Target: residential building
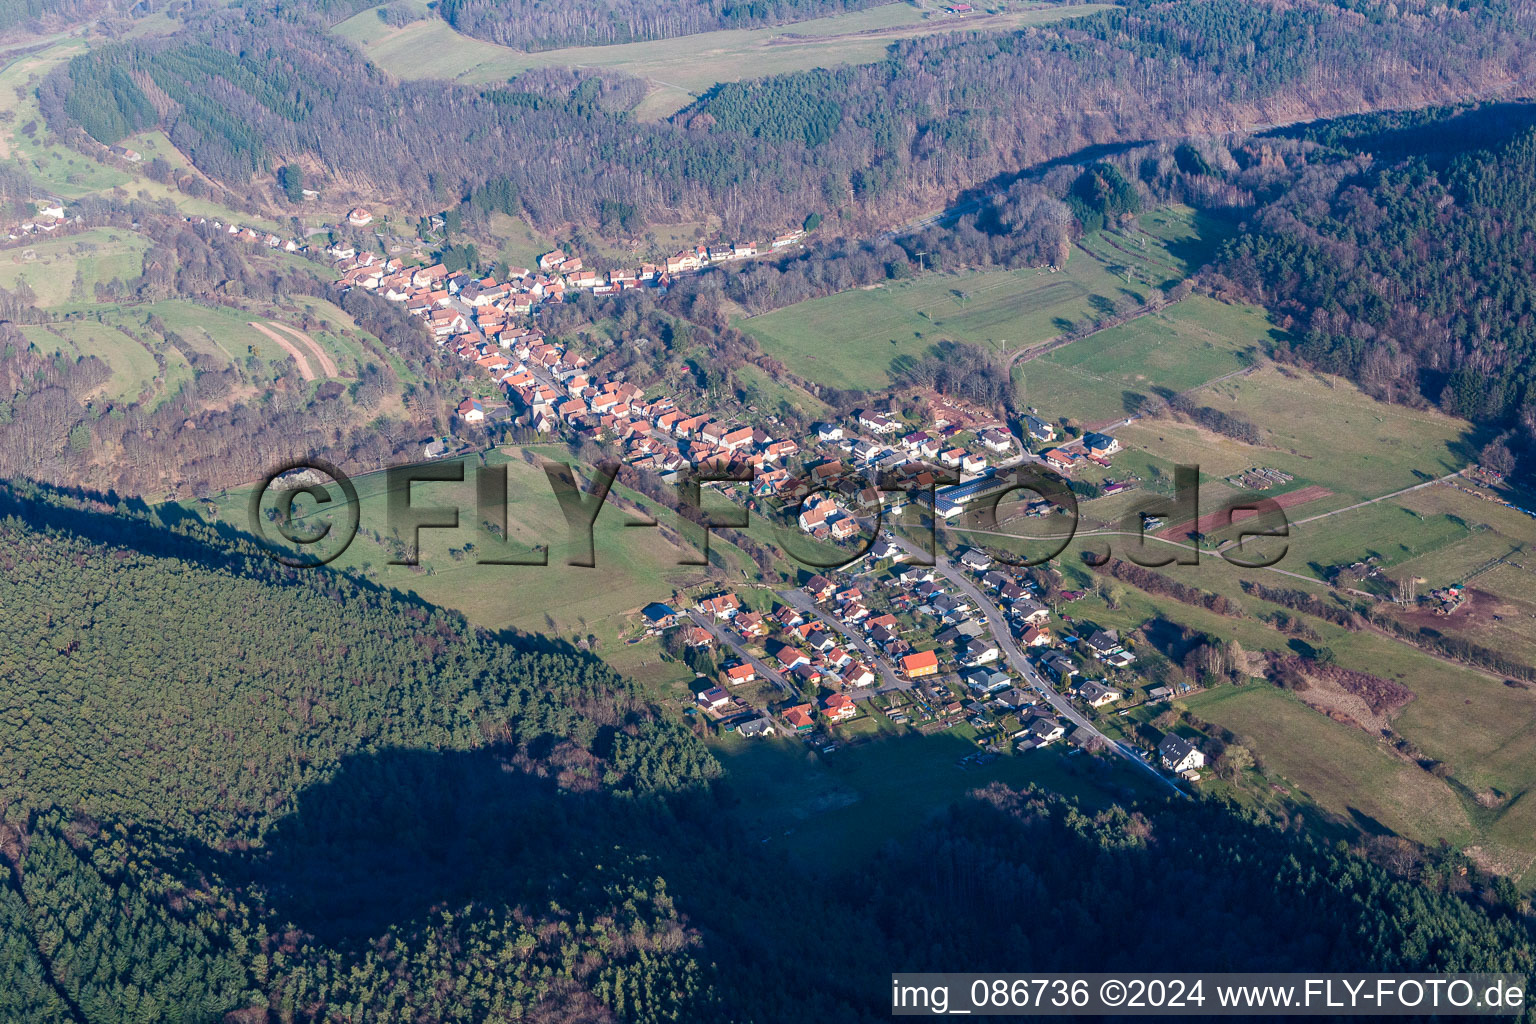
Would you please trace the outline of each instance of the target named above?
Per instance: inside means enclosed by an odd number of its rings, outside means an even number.
[[[910,679],[917,679],[936,674],[938,670],[938,652],[929,650],[908,655],[901,659],[901,667],[904,674]]]
[[[734,594],[727,593],[719,595],[700,601],[697,607],[700,611],[713,616],[717,620],[731,620],[739,611],[741,606],[740,601]]]
[[[857,713],[856,705],[851,698],[844,694],[834,694],[823,700],[823,712],[831,722],[840,722],[853,718]]]
[[[1177,774],[1196,770],[1204,766],[1206,762],[1205,754],[1191,741],[1173,734],[1168,734],[1159,745],[1158,752],[1161,764],[1166,769]]]
[[[782,717],[791,730],[795,732],[807,732],[814,728],[813,706],[809,703],[794,706],[783,711]]]
[[[1094,432],[1084,434],[1083,445],[1086,451],[1093,456],[1102,458],[1116,453],[1121,450],[1121,446],[1117,439],[1105,434]]]
[[[696,703],[707,710],[715,710],[728,704],[731,698],[725,690],[717,686],[696,693]]]
[[[726,683],[730,685],[740,685],[756,681],[756,671],[750,663],[742,663],[725,669],[723,673]]]
[[[992,566],[993,560],[987,553],[979,549],[970,548],[960,558],[961,565],[978,572],[984,572]]]
[[[1093,708],[1099,708],[1123,699],[1123,694],[1119,691],[1111,688],[1098,681],[1089,680],[1080,684],[1076,694]]]

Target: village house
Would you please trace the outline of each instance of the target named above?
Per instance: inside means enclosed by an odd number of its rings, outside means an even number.
[[[1026,649],[1038,647],[1048,646],[1052,639],[1050,632],[1044,629],[1032,626],[1027,628],[1020,634],[1019,641],[1020,645]]]
[[[716,710],[728,704],[731,698],[725,690],[719,687],[713,687],[696,693],[696,703],[707,710]]]
[[[1064,471],[1070,471],[1074,465],[1072,457],[1058,448],[1051,448],[1042,453],[1042,457],[1051,467]]]
[[[1191,741],[1173,734],[1168,734],[1157,747],[1161,764],[1166,770],[1179,774],[1197,770],[1206,764],[1205,754]]]
[[[835,504],[829,500],[823,500],[803,510],[798,517],[798,523],[801,529],[806,532],[813,532],[827,523],[830,516],[836,513],[837,509]]]
[[[1056,437],[1056,429],[1050,422],[1033,415],[1027,415],[1025,420],[1026,428],[1031,439],[1037,442],[1046,443],[1054,441]]]
[[[1000,653],[996,644],[989,639],[977,638],[968,642],[964,650],[962,664],[968,667],[975,667],[996,661]]]
[[[823,712],[831,722],[841,722],[855,717],[857,713],[857,708],[853,700],[844,694],[834,694],[823,700]]]
[[[844,683],[853,687],[862,687],[872,685],[877,681],[877,676],[874,670],[868,663],[861,661],[854,661],[846,669],[843,676]]]
[[[807,732],[814,728],[813,706],[809,704],[800,704],[784,710],[781,717],[793,732]]]
[[[747,738],[753,738],[761,736],[771,736],[775,734],[775,729],[771,719],[764,717],[759,717],[738,724],[734,730],[737,735]]]
[[[1093,656],[1101,661],[1109,656],[1123,650],[1117,631],[1112,629],[1108,630],[1096,629],[1085,641]]]
[[[1121,451],[1121,446],[1117,439],[1105,434],[1095,432],[1091,432],[1084,435],[1083,442],[1084,449],[1092,456],[1099,458],[1104,458]]]
[[[717,620],[730,620],[737,614],[741,606],[740,601],[734,594],[726,593],[709,598],[700,601],[697,607],[699,611],[711,615]]]
[[[910,679],[917,679],[936,674],[938,670],[938,656],[936,651],[924,651],[902,657],[901,667],[904,674]]]
[[[960,558],[960,563],[967,568],[979,572],[984,572],[992,566],[993,560],[987,553],[979,549],[970,548]]]
[[[859,532],[859,525],[856,519],[850,516],[843,516],[831,522],[829,527],[831,537],[835,540],[846,540]]]
[[[802,665],[810,665],[810,658],[804,652],[788,644],[777,643],[770,646],[770,651],[782,671],[789,672]]]
[[[669,628],[675,624],[677,617],[676,611],[666,604],[657,602],[648,605],[642,610],[642,614],[646,621],[649,628],[659,631]]]
[[[1033,717],[1023,731],[1027,740],[1037,747],[1049,745],[1065,735],[1065,728],[1058,720],[1052,717]]]
[[[858,414],[857,423],[861,428],[882,436],[892,434],[898,431],[900,427],[898,423],[885,414],[865,409]]]
[[[1078,673],[1076,666],[1070,656],[1060,651],[1052,650],[1042,656],[1040,665],[1062,685],[1067,685]]]
[[[1009,689],[1012,685],[1011,677],[1004,671],[979,667],[966,674],[967,686],[976,693],[983,696]]]
[[[1099,682],[1090,680],[1080,684],[1076,694],[1093,708],[1099,708],[1123,699],[1122,693]]]
[[[1010,607],[1010,615],[1019,621],[1032,625],[1039,626],[1047,621],[1050,613],[1046,606],[1032,597],[1024,596],[1013,601]]]
[[[982,432],[979,436],[982,445],[996,454],[1004,454],[1010,452],[1014,446],[1014,438],[1005,431],[998,429],[992,429]]]

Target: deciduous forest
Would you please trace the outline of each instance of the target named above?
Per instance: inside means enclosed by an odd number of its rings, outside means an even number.
[[[483,90],[436,82],[396,82],[326,30],[323,16],[284,6],[205,12],[170,38],[100,47],[57,70],[40,92],[50,126],[108,143],[158,123],[201,170],[232,186],[274,174],[283,162],[303,155],[353,187],[372,190],[409,210],[429,213],[499,178],[536,225],[600,224],[606,204],[630,205],[639,224],[718,216],[729,233],[782,230],[815,213],[843,213],[854,225],[889,224],[891,217],[1087,147],[1405,105],[1488,95],[1528,67],[1531,10],[1518,0],[1459,6],[1423,0],[1398,6],[1349,1],[1315,8],[1219,0],[1173,5],[1136,0],[1120,10],[1009,34],[921,37],[897,42],[883,62],[720,85],[665,123],[642,124],[541,74]]]
[[[746,3],[733,0],[613,0],[587,5],[538,3],[534,0],[444,0],[440,15],[462,33],[524,50],[540,50],[566,46],[601,45],[680,36],[721,29],[743,29],[801,21],[879,5],[893,0],[755,0]]]

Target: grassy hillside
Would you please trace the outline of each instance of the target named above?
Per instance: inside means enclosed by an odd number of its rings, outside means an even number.
[[[650,88],[634,112],[642,119],[660,119],[691,103],[717,83],[882,59],[891,41],[920,34],[957,31],[1008,31],[1090,13],[1112,5],[1088,4],[1071,7],[1047,4],[1027,5],[1005,14],[964,18],[942,17],[937,8],[905,3],[892,3],[860,11],[769,28],[713,31],[669,39],[604,46],[576,47],[526,53],[460,34],[442,20],[431,16],[397,29],[386,25],[371,8],[336,25],[334,32],[360,45],[373,63],[405,79],[435,78],[477,83],[499,81],[537,67],[609,68],[646,79]]]
[[[1262,356],[1275,332],[1262,312],[1252,307],[1228,305],[1200,296],[1192,296],[1161,311],[1100,332],[1016,366],[1013,377],[1019,404],[1036,407],[1052,419],[1064,415],[1085,423],[1103,422],[1135,414],[1146,397],[1186,391],[1254,365]]]
[[[875,389],[888,385],[897,360],[923,356],[941,339],[958,340],[990,348],[1002,355],[1038,345],[1093,320],[1145,302],[1153,287],[1170,287],[1196,266],[1205,248],[1189,240],[1196,236],[1190,211],[1177,211],[1157,223],[1166,237],[1140,230],[1084,240],[1059,273],[1046,268],[936,272],[871,288],[851,290],[798,303],[768,313],[738,319],[735,324],[758,340],[762,347],[808,378],[834,387]]]

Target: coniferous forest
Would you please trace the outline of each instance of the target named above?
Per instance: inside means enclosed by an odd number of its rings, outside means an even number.
[[[0,756],[0,1019],[57,1022],[434,1020],[439,1021],[884,1020],[893,969],[1243,969],[1536,970],[1532,937],[1509,886],[1485,882],[1454,855],[1414,854],[1395,874],[1311,836],[1300,825],[1204,802],[1085,812],[1064,798],[991,787],[864,863],[827,864],[812,877],[741,833],[729,813],[738,798],[700,741],[650,708],[634,688],[592,656],[534,637],[484,635],[450,614],[337,574],[281,570],[240,540],[195,522],[164,522],[128,503],[13,485],[0,492],[0,605],[6,612]]]
[[[1254,209],[1247,231],[1227,245],[1217,264],[1221,283],[1295,321],[1288,356],[1324,371],[1348,375],[1378,396],[1414,403],[1435,402],[1453,415],[1510,429],[1536,430],[1536,298],[1531,234],[1535,226],[1536,112],[1523,105],[1347,119],[1291,134],[1319,146],[1301,170],[1267,184],[1268,196]],[[1495,467],[1510,469],[1508,450],[1493,455]]]

